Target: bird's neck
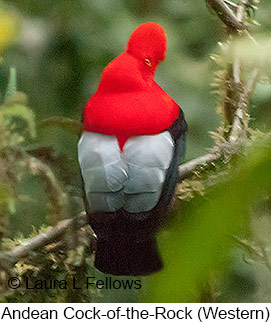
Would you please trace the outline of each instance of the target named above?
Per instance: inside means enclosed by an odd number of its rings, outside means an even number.
[[[144,91],[148,87],[152,85],[154,81],[155,69],[148,69],[141,60],[131,55],[126,52],[124,52],[113,60],[107,66],[104,70],[102,76],[97,92],[101,94],[104,93],[118,93],[125,92]]]

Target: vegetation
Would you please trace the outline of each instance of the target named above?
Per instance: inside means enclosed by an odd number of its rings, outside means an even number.
[[[271,186],[271,138],[270,31],[271,23],[269,17],[271,5],[268,1],[245,0],[241,1],[215,0],[198,1],[158,0],[144,1],[116,0],[110,1],[92,0],[40,2],[38,6],[34,0],[10,0],[0,4],[0,105],[0,288],[1,302],[72,302],[109,301],[130,302],[144,301],[169,302],[271,302],[271,256],[270,252],[271,208],[270,198]],[[84,104],[96,88],[102,68],[123,50],[130,33],[137,25],[147,21],[155,21],[162,24],[168,33],[169,45],[167,59],[158,70],[157,80],[182,107],[189,125],[186,159],[180,169],[180,176],[183,180],[177,187],[174,209],[166,227],[159,234],[159,243],[166,267],[155,275],[140,278],[143,287],[138,290],[113,290],[85,289],[75,290],[70,287],[65,289],[25,289],[25,283],[28,277],[32,286],[36,280],[64,280],[71,282],[74,276],[82,288],[87,277],[106,278],[93,268],[93,249],[95,236],[87,224],[83,210],[80,173],[77,162],[77,142],[81,127],[80,120]],[[20,277],[22,287],[13,290],[6,285],[9,277]]]

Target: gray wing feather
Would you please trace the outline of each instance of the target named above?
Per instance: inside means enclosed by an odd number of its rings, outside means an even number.
[[[125,145],[123,153],[120,151],[117,140],[114,136],[110,136],[88,132],[84,132],[78,144],[79,163],[81,168],[87,198],[90,205],[91,211],[115,211],[122,208],[131,213],[144,212],[153,208],[158,202],[167,171],[173,156],[174,144],[169,132],[162,132],[161,134],[150,136],[139,136],[130,138]]]

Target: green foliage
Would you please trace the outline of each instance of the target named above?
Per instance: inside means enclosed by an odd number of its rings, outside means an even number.
[[[222,158],[212,165],[201,165],[193,175],[178,186],[176,215],[158,237],[166,268],[155,276],[142,278],[143,288],[137,301],[270,301],[271,257],[270,252],[271,209],[270,196],[270,134],[266,131],[271,126],[270,109],[271,101],[270,64],[270,1],[262,1],[255,23],[255,13],[258,1],[250,0],[245,8],[245,21],[251,25],[251,32],[266,34],[256,36],[257,44],[245,33],[228,38],[221,30],[221,23],[205,9],[205,1],[158,0],[146,1],[117,0],[109,1],[92,0],[41,2],[37,5],[36,0],[6,0],[10,8],[16,8],[17,14],[0,11],[0,31],[7,27],[8,33],[0,33],[0,51],[7,50],[0,71],[0,222],[1,251],[9,251],[48,230],[50,224],[78,213],[82,208],[82,200],[80,174],[77,163],[77,137],[81,132],[81,117],[84,104],[96,89],[103,67],[122,51],[132,30],[139,24],[148,21],[155,21],[162,24],[168,35],[168,57],[158,69],[157,80],[183,108],[189,125],[187,148],[187,160],[205,153],[207,147],[213,145],[224,152]],[[31,252],[10,267],[11,273],[0,267],[2,283],[12,274],[21,278],[31,277],[31,284],[36,279],[71,279],[73,275],[82,283],[88,275],[93,275],[93,257],[90,247],[91,235],[86,228],[77,231],[72,227],[67,236],[63,235],[47,245]],[[84,290],[26,291],[23,287],[14,293],[0,285],[2,302],[55,302],[74,301],[81,302],[114,300],[123,301],[135,299],[129,294],[103,292],[99,295]],[[241,144],[228,144],[237,104],[254,67],[261,60],[260,81],[257,85],[251,117],[244,118],[247,137]],[[213,86],[217,95],[217,110],[224,117],[218,129],[219,118],[214,112],[214,101],[210,94],[211,71],[217,69]],[[242,67],[240,84],[234,84],[233,61],[237,54]],[[14,40],[18,12],[23,17],[20,35],[16,44],[7,48]],[[226,1],[235,13],[241,1]],[[215,52],[212,58],[216,66],[208,59],[211,52]],[[17,89],[27,93],[28,99],[21,93]]]
[[[7,87],[5,94],[5,98],[4,103],[0,108],[0,112],[3,130],[4,134],[3,139],[5,140],[4,145],[9,146],[20,144],[25,139],[24,137],[25,133],[21,132],[22,135],[19,134],[16,128],[16,123],[18,119],[26,123],[28,128],[29,134],[32,138],[36,138],[36,130],[35,115],[31,109],[26,106],[26,97],[21,93],[17,93],[17,87],[16,68],[10,68],[10,72],[9,79]]]
[[[227,273],[229,262],[229,254],[235,243],[231,235],[247,236],[249,232],[249,219],[251,207],[263,196],[270,196],[271,190],[270,178],[265,175],[271,173],[271,143],[269,139],[252,146],[245,155],[238,162],[238,166],[234,169],[224,178],[224,182],[211,188],[205,193],[204,198],[196,197],[187,205],[180,206],[180,212],[172,225],[169,237],[165,242],[161,237],[160,249],[165,256],[165,269],[151,279],[151,287],[144,301],[163,302],[189,302],[200,301],[204,290],[208,292],[210,288],[208,284],[215,278],[219,278]],[[211,295],[214,301],[215,296]]]
[[[9,123],[12,118],[17,117],[23,119],[27,124],[29,131],[30,136],[33,138],[37,137],[36,136],[36,130],[35,115],[31,109],[27,107],[22,105],[16,104],[17,105],[6,106],[2,106],[0,112],[4,118],[8,118]]]
[[[89,266],[89,243],[85,234],[81,231],[81,246],[71,252],[68,250],[66,241],[53,242],[49,244],[42,250],[38,250],[31,252],[27,259],[20,260],[13,266],[12,275],[20,279],[22,287],[17,290],[13,293],[6,291],[1,294],[0,301],[11,302],[81,302],[90,301],[94,291],[83,288],[83,283],[85,283],[87,275],[91,276],[91,266]],[[39,231],[33,229],[33,233],[26,239],[21,236],[16,237],[14,240],[4,238],[2,248],[6,251],[11,250],[17,246],[27,242],[28,239],[36,236],[47,231],[48,227],[43,226]],[[47,287],[41,290],[37,288],[28,289],[26,293],[25,286],[32,287],[38,282],[42,280],[47,282]],[[61,281],[61,280],[69,282],[65,288],[53,288],[53,281]],[[78,289],[75,295],[72,289],[72,276],[76,281],[76,287],[82,287],[81,291]]]

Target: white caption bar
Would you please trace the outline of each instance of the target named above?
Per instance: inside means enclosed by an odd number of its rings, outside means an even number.
[[[152,321],[157,320],[158,322],[167,321],[214,322],[212,321],[221,322],[266,322],[271,321],[270,316],[271,304],[235,304],[231,303],[227,304],[170,304],[172,303],[162,304],[140,303],[136,304],[124,303],[120,304],[106,303],[81,303],[67,304],[63,303],[27,304],[14,304],[0,304],[0,322],[18,321],[39,322],[46,320],[76,321],[88,320],[93,321],[93,320],[105,322],[115,320],[120,322],[135,321]]]

